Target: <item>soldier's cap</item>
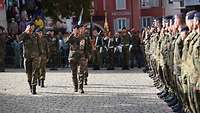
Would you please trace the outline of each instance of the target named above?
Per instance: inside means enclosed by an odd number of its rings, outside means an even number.
[[[196,12],[194,15],[194,19],[196,20],[200,20],[200,12]]]
[[[194,14],[198,11],[192,10],[194,11],[189,11],[186,15],[186,19],[189,20],[193,20],[194,18]]]
[[[80,25],[75,25],[74,24],[73,29],[77,29],[75,28],[79,29],[80,27]]]
[[[190,29],[186,26],[182,28],[181,31],[182,32],[188,32],[189,30]]]

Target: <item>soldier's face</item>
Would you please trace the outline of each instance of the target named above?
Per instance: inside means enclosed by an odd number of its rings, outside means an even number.
[[[186,19],[186,24],[189,28],[190,30],[193,29],[193,20],[190,20]]]
[[[199,20],[194,19],[193,21],[193,25],[194,29],[197,29],[198,28],[198,24],[200,24]]]

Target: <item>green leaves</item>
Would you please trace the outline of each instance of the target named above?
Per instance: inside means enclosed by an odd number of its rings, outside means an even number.
[[[55,19],[56,18],[61,14],[63,16],[74,16],[74,15],[78,17],[81,11],[81,10],[83,6],[84,10],[83,16],[86,18],[90,17],[89,16],[89,10],[91,2],[91,0],[42,0],[42,8],[44,11],[45,15],[49,16]]]

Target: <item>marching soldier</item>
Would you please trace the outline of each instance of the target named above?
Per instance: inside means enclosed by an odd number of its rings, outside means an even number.
[[[125,27],[123,29],[122,27],[122,32],[121,36],[122,40],[122,47],[123,45],[122,50],[122,66],[123,64],[122,69],[125,70],[129,70],[129,50],[130,40],[130,36],[127,31]]]
[[[20,35],[19,40],[22,41],[23,45],[24,63],[25,70],[28,78],[28,81],[31,91],[32,94],[36,94],[36,89],[37,81],[39,74],[40,58],[41,53],[40,49],[39,40],[35,35],[33,32],[35,28],[36,27],[32,24],[28,26],[27,26],[26,30]]]
[[[87,28],[86,27],[88,26],[82,26],[80,30],[81,34],[81,36],[82,34],[86,41],[86,47],[85,48],[88,52],[89,53],[93,53],[92,52],[91,37],[89,36],[89,32]],[[89,77],[88,68],[89,60],[91,59],[91,55],[89,54],[88,55],[88,57],[86,59],[86,70],[84,72],[84,84],[87,85],[88,83],[88,75]]]
[[[37,32],[38,39],[39,37],[39,41],[41,52],[41,58],[40,67],[39,74],[38,83],[39,87],[41,84],[41,87],[44,87],[44,81],[46,77],[46,65],[49,57],[48,53],[49,55],[49,51],[47,37],[44,36],[42,30],[38,29],[39,30],[35,32]]]
[[[48,34],[48,38],[49,48],[49,56],[50,60],[49,58],[49,64],[51,68],[49,69],[52,70],[57,70],[58,58],[57,54],[58,56],[58,50],[59,46],[58,43],[58,39],[56,38],[54,30],[50,30]]]
[[[78,26],[74,26],[72,34],[69,36],[67,41],[70,45],[70,50],[69,59],[71,67],[72,73],[72,77],[74,88],[74,92],[78,92],[78,89],[80,93],[84,93],[83,87],[84,79],[84,74],[87,68],[87,62],[89,55],[90,50],[87,50],[87,41],[83,35],[84,34],[80,34],[79,28],[81,28]]]

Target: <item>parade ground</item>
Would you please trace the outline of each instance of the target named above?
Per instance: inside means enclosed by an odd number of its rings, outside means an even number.
[[[141,69],[135,68],[130,70],[126,71],[118,69],[119,70],[106,71],[108,70],[101,70],[97,71],[89,70],[89,78],[88,85],[84,86],[85,94],[75,93],[73,91],[72,80],[71,73],[69,69],[60,69],[57,71],[48,71],[46,77],[45,88],[41,88],[37,85],[37,95],[31,95],[27,81],[26,75],[23,69],[10,69],[6,70],[7,72],[0,73],[0,113],[172,113],[172,111],[163,100],[159,99],[156,93],[160,92],[153,86],[153,82]]]

